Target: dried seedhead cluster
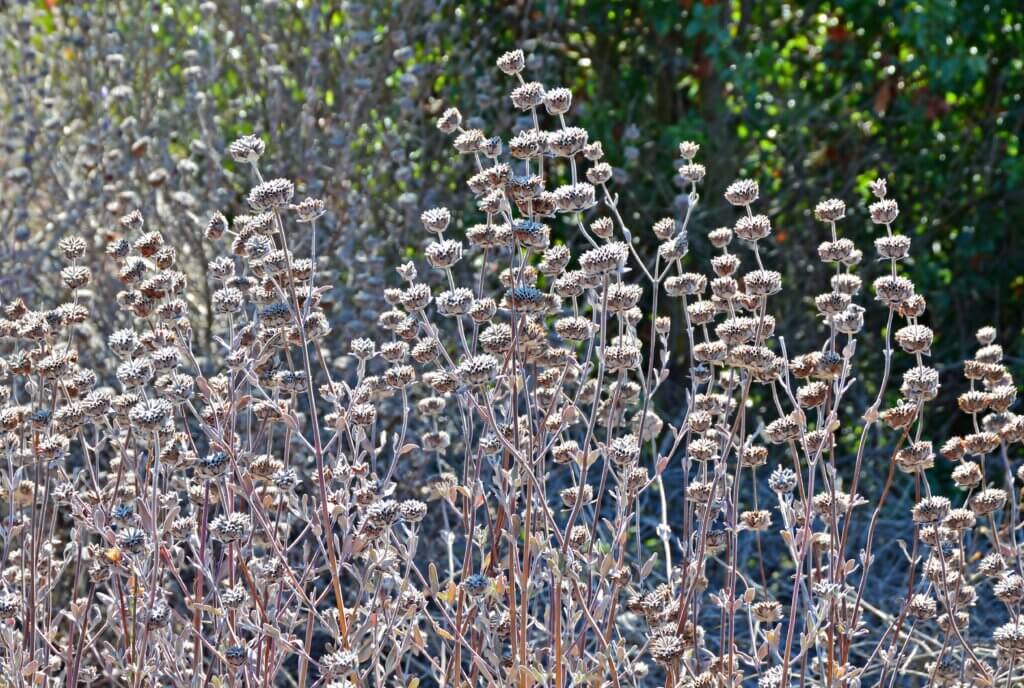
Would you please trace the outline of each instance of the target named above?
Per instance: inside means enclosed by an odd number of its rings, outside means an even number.
[[[1019,616],[1024,580],[1017,538],[1017,495],[1008,449],[1024,440],[1024,420],[1011,412],[1017,391],[991,327],[978,331],[979,350],[962,368],[971,388],[958,398],[975,431],[941,443],[942,469],[925,426],[927,404],[939,393],[939,371],[927,361],[934,333],[921,322],[927,303],[898,269],[911,239],[892,230],[899,211],[881,179],[871,185],[879,273],[838,229],[847,212],[843,200],[823,200],[814,211],[829,236],[817,253],[831,275],[831,290],[813,298],[822,337],[790,352],[768,305],[784,284],[761,256],[774,231],[754,180],[738,180],[724,191],[736,222],[705,233],[713,251],[710,273],[691,270],[687,244],[705,172],[697,144],[681,143],[679,175],[689,193],[683,216],[655,222],[656,255],[641,256],[609,185],[614,171],[586,130],[567,124],[573,93],[524,79],[525,56],[517,49],[496,63],[512,82],[511,103],[529,125],[506,141],[465,124],[458,109],[446,109],[436,124],[475,169],[467,182],[479,213],[461,223],[444,207],[424,211],[420,219],[428,240],[420,259],[399,265],[373,331],[338,346],[318,282],[317,228],[327,206],[285,178],[263,179],[264,139],[245,135],[226,152],[254,176],[245,214],[212,214],[204,232],[217,253],[206,269],[216,333],[207,351],[194,338],[190,285],[173,245],[137,211],[123,216],[105,253],[123,288],[114,296],[122,320],[98,369],[87,368],[75,348],[92,315],[79,298],[90,285],[86,238],[68,235],[59,242],[68,301],[48,311],[14,300],[3,307],[3,506],[0,653],[4,685],[347,686],[391,685],[518,686],[855,686],[917,680],[933,685],[1013,685],[1024,678],[1024,621]],[[893,491],[916,494],[912,510],[898,514],[905,542],[895,591],[880,592],[875,536]],[[886,317],[884,371],[856,376],[856,342],[869,307]],[[963,490],[962,505],[935,493],[930,470]],[[679,409],[655,403],[668,382],[686,391]],[[887,475],[864,474],[868,451],[885,453]],[[849,390],[870,384],[873,399],[859,409]],[[872,275],[872,300],[859,274]]]

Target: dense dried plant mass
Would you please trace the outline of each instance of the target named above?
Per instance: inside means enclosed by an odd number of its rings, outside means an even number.
[[[120,222],[103,235],[61,233],[51,302],[9,298],[2,304],[2,580],[0,584],[0,685],[249,686],[759,686],[1013,686],[1024,682],[1024,580],[1018,536],[1018,489],[1010,451],[1024,440],[1024,418],[1015,415],[1016,386],[992,327],[980,329],[958,403],[974,431],[962,437],[936,436],[944,424],[928,415],[940,381],[923,296],[900,270],[912,247],[884,178],[873,182],[867,215],[881,232],[866,252],[845,235],[846,202],[826,197],[813,211],[830,238],[816,248],[832,290],[806,296],[815,339],[777,332],[772,301],[782,290],[802,291],[769,263],[774,224],[756,179],[738,179],[710,201],[699,193],[713,154],[688,141],[677,145],[683,209],[649,227],[658,249],[645,256],[613,189],[615,170],[586,129],[572,125],[573,91],[531,81],[523,50],[498,57],[516,129],[498,134],[451,106],[435,122],[470,169],[467,212],[423,206],[412,246],[367,304],[383,304],[358,337],[324,307],[334,275],[324,270],[324,225],[338,210],[309,183],[271,165],[278,141],[245,134],[217,152],[250,178],[240,206],[187,204],[206,231],[202,250],[183,251],[125,195]],[[857,343],[870,308],[885,319],[883,369],[858,365]],[[732,215],[730,227],[699,227],[697,208],[714,202]],[[714,250],[707,267],[689,256],[689,236],[699,234]],[[684,391],[681,401],[660,402],[669,380]],[[207,257],[203,272],[183,266],[181,254]],[[87,258],[105,252],[102,269]]]

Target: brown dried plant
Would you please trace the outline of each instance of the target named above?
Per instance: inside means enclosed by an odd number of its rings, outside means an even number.
[[[975,431],[940,447],[964,499],[957,507],[926,478],[937,462],[924,422],[940,376],[927,359],[934,334],[922,321],[927,302],[899,271],[912,242],[893,228],[899,212],[882,179],[871,185],[870,219],[886,231],[874,244],[882,268],[873,281],[875,306],[862,292],[862,253],[840,230],[847,205],[829,198],[814,209],[829,234],[817,255],[832,270],[831,291],[814,297],[821,339],[790,352],[768,305],[784,284],[761,255],[773,232],[753,179],[729,184],[724,199],[738,212],[734,225],[703,232],[714,250],[710,274],[689,270],[688,246],[705,174],[697,144],[681,143],[679,175],[689,194],[683,216],[656,221],[657,255],[639,255],[599,142],[566,121],[573,93],[524,80],[524,53],[513,50],[497,61],[513,83],[510,102],[532,124],[506,141],[464,125],[458,109],[447,109],[437,123],[475,170],[467,182],[480,214],[461,223],[442,207],[420,217],[430,240],[417,259],[398,266],[375,330],[338,353],[318,282],[317,224],[327,207],[317,198],[298,199],[293,181],[262,177],[263,139],[243,136],[227,152],[254,175],[246,214],[211,216],[205,235],[219,250],[208,269],[217,334],[205,351],[192,335],[190,287],[172,246],[135,211],[123,217],[106,252],[124,288],[114,296],[125,326],[109,335],[107,367],[88,369],[75,347],[95,326],[81,296],[93,276],[80,261],[90,242],[72,235],[60,240],[67,301],[51,309],[14,300],[3,307],[3,488],[0,685],[199,685],[707,686],[1016,685],[1022,679],[1024,580],[1017,537],[1017,493],[1008,448],[1024,440],[1024,421],[1011,411],[1017,391],[991,327],[978,331],[979,350],[962,368],[971,388],[958,398]],[[906,557],[896,563],[900,594],[881,599],[876,536],[893,492],[915,494],[913,508],[900,510]],[[886,317],[883,371],[857,371],[856,345],[869,305]],[[879,445],[888,455],[886,476],[864,475],[866,452]],[[668,381],[687,390],[679,409],[657,403]],[[849,390],[870,384],[872,402],[858,409]],[[989,593],[1006,608],[994,613],[978,600]]]

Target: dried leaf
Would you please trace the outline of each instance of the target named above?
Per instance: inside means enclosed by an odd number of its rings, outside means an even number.
[[[432,562],[428,565],[428,576],[431,594],[436,597],[440,588],[438,574],[436,565]]]
[[[657,553],[653,554],[646,560],[641,569],[640,578],[642,580],[647,578],[650,574],[654,567],[658,557]]]

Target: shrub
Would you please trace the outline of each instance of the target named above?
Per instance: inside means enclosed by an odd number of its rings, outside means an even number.
[[[1024,421],[1010,411],[1017,393],[992,327],[977,332],[980,349],[963,367],[971,389],[958,398],[976,431],[941,444],[963,505],[931,491],[936,454],[924,424],[940,381],[927,358],[934,333],[919,322],[927,303],[901,271],[911,240],[895,231],[899,210],[881,178],[871,184],[870,218],[886,232],[874,245],[882,268],[861,267],[862,251],[840,232],[847,205],[823,199],[814,210],[830,236],[816,251],[833,275],[829,292],[812,297],[822,324],[817,341],[786,340],[768,307],[786,285],[761,254],[774,232],[756,180],[739,179],[723,194],[736,219],[729,227],[700,228],[715,249],[709,275],[689,268],[688,239],[706,171],[696,143],[679,144],[679,174],[687,193],[684,213],[652,224],[657,251],[643,256],[621,212],[601,143],[565,121],[574,94],[525,79],[525,55],[512,50],[496,63],[513,82],[509,100],[532,124],[505,140],[468,125],[453,107],[437,123],[476,170],[467,183],[478,211],[461,224],[445,207],[425,210],[419,219],[431,240],[418,259],[398,264],[373,336],[352,339],[340,359],[324,309],[319,246],[327,203],[298,195],[293,180],[263,177],[267,141],[247,135],[233,141],[226,153],[253,177],[245,214],[212,213],[204,233],[216,250],[207,270],[214,335],[196,339],[189,284],[173,245],[136,210],[123,216],[106,252],[123,288],[97,297],[116,306],[122,326],[108,336],[104,366],[88,367],[76,347],[95,324],[80,298],[94,276],[82,260],[89,243],[71,234],[60,239],[61,280],[71,299],[51,309],[17,299],[4,306],[4,515],[0,644],[6,676],[57,682],[380,685],[390,682],[466,685],[856,685],[916,675],[934,682],[1014,683],[1023,645],[1017,606],[1024,595],[1017,538],[1017,494],[1007,447],[1024,440]],[[883,510],[891,495],[914,491],[894,530],[906,540],[907,561],[875,565]],[[858,368],[857,343],[869,305],[886,313],[882,371]],[[864,475],[866,451],[877,445],[886,450],[886,476]],[[686,390],[685,404],[661,406],[657,394],[673,376]],[[979,604],[978,578],[989,577],[1004,612]],[[684,337],[686,370],[671,369],[673,333]],[[854,393],[872,374],[878,383],[870,399]],[[661,314],[671,300],[680,304],[681,322]],[[861,273],[872,281],[875,306],[864,293]]]

